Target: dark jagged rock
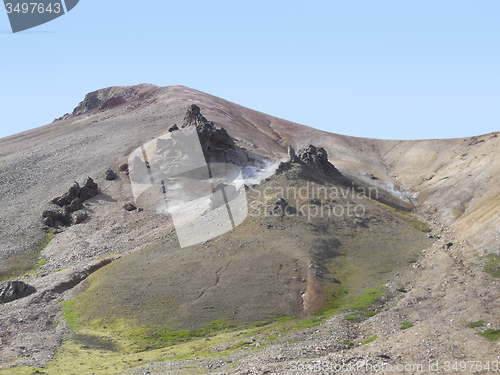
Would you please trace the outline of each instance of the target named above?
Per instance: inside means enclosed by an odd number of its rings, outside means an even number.
[[[110,170],[107,170],[105,175],[105,179],[109,181],[115,180],[119,177],[118,176],[113,170],[109,169]]]
[[[190,126],[197,126],[195,127],[202,126],[215,127],[213,122],[206,119],[201,113],[200,109],[197,105],[193,104],[187,109],[183,122],[182,128]]]
[[[81,210],[74,212],[72,216],[72,224],[75,225],[76,225],[84,221],[88,216],[87,212],[82,210]]]
[[[8,281],[0,283],[0,303],[7,303],[30,295],[37,291],[33,286],[20,281]]]
[[[70,206],[74,199],[79,198],[83,202],[92,197],[99,194],[98,185],[94,182],[92,178],[88,177],[85,181],[84,186],[80,187],[78,183],[76,182],[70,187],[68,192],[59,197],[54,198],[51,202],[61,207]]]
[[[68,205],[70,205],[73,200],[74,199],[79,197],[80,193],[80,187],[78,183],[74,182],[72,186],[70,187],[68,192],[59,197],[53,199],[52,202],[53,203],[57,205],[62,207]]]
[[[59,197],[53,199],[52,203],[60,206],[64,209],[58,211],[48,210],[42,213],[44,224],[51,227],[56,227],[60,225],[68,226],[85,220],[87,213],[81,211],[83,208],[83,202],[99,194],[98,186],[92,178],[88,177],[85,181],[82,188],[76,181],[69,189],[68,192]],[[78,211],[79,212],[76,216],[71,214]],[[81,219],[84,215],[85,217]]]
[[[288,147],[288,162],[291,163],[297,162],[297,159],[296,154],[294,149],[290,144]]]
[[[98,186],[94,181],[92,178],[88,177],[85,181],[84,186],[81,190],[79,196],[82,202],[83,202],[99,194]]]
[[[171,127],[170,127],[168,131],[171,132],[178,130],[179,130],[179,126],[178,128],[177,124],[175,124]]]
[[[299,178],[316,180],[315,179],[332,178],[341,183],[348,183],[347,179],[339,172],[335,166],[328,161],[328,155],[325,149],[321,147],[316,147],[312,145],[300,150],[295,154],[293,147],[289,146],[288,151],[288,160],[285,162],[281,162],[277,170],[276,174],[280,175],[284,173],[289,179],[294,179]]]
[[[246,157],[240,149],[236,147],[235,143],[224,128],[217,129],[213,121],[209,121],[202,115],[198,106],[193,104],[187,109],[182,127],[183,128],[195,126],[197,131],[202,149],[206,158],[208,163],[217,163],[232,162],[235,164],[241,164],[237,161],[245,160]]]

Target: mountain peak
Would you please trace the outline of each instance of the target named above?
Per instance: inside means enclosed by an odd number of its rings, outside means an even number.
[[[160,87],[150,84],[140,84],[133,86],[117,86],[100,89],[86,94],[84,100],[72,111],[72,116],[76,116],[93,110],[102,110],[112,108],[122,104],[136,100],[147,98],[158,91]]]

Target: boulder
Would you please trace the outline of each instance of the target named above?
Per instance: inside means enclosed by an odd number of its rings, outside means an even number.
[[[69,188],[68,192],[59,197],[54,198],[51,202],[61,207],[70,206],[74,199],[79,198],[82,202],[98,194],[99,194],[98,185],[94,182],[92,178],[88,177],[85,181],[84,186],[80,187],[78,183],[76,182]]]
[[[82,210],[81,210],[74,212],[72,216],[72,224],[75,225],[80,223],[84,221],[88,216],[87,212]]]
[[[49,218],[55,221],[60,220],[62,217],[62,213],[60,210],[54,211],[56,210],[46,210],[48,211],[43,211],[42,216],[45,218]]]
[[[126,211],[133,211],[137,209],[137,208],[134,204],[130,203],[126,203],[123,207]]]
[[[170,127],[168,131],[171,132],[178,130],[179,130],[178,126],[175,124],[171,127]]]
[[[0,303],[7,303],[28,296],[37,290],[32,286],[20,281],[8,281],[0,283]]]
[[[115,180],[119,177],[118,176],[113,170],[109,169],[110,170],[107,170],[105,175],[105,179],[109,181]]]
[[[43,224],[49,227],[54,227],[55,225],[54,220],[49,217],[45,217],[43,220]]]
[[[82,202],[83,202],[99,194],[98,186],[94,181],[92,178],[88,177],[85,181],[84,186],[80,191],[80,196],[79,196]]]
[[[68,207],[69,207],[70,211],[75,212],[73,211],[77,211],[83,208],[83,204],[80,198],[74,198],[71,203]]]
[[[61,222],[63,225],[67,226],[71,225],[72,221],[72,212],[69,208],[68,206],[64,206],[62,213]]]
[[[284,198],[280,197],[275,202],[273,208],[269,211],[269,215],[284,216],[285,214],[288,215],[293,215],[297,213],[297,210],[292,206],[288,204]]]

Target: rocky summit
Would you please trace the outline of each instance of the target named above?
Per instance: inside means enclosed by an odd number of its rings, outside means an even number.
[[[315,372],[320,364],[324,373],[430,373],[437,366],[474,362],[483,366],[460,373],[486,373],[499,360],[500,330],[500,258],[498,249],[500,161],[498,133],[460,139],[403,141],[356,138],[321,131],[252,110],[183,86],[160,87],[145,84],[128,87],[111,87],[91,92],[72,110],[50,124],[0,140],[0,375],[32,373],[61,374],[277,374]]]

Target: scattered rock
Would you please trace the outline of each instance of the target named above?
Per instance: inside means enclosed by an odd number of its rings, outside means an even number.
[[[297,210],[292,206],[288,204],[284,198],[280,197],[281,198],[278,198],[274,204],[273,208],[269,211],[269,215],[271,215],[284,216],[285,214],[290,215],[296,214]]]
[[[118,176],[113,170],[110,169],[106,171],[105,179],[109,181],[115,180],[119,177]]]
[[[309,204],[317,206],[321,206],[322,205],[322,201],[319,199],[313,198],[308,201]]]
[[[126,203],[123,207],[126,211],[133,211],[137,209],[137,208],[134,204],[130,203]]]
[[[20,281],[9,281],[0,283],[0,303],[7,303],[28,296],[37,291],[34,287],[30,285]]]
[[[71,205],[72,201],[77,198],[80,198],[81,202],[83,202],[99,193],[98,189],[98,185],[94,182],[92,178],[88,177],[85,181],[84,185],[82,189],[76,181],[69,189],[68,192],[59,197],[54,198],[51,202],[61,207],[67,206]]]
[[[74,212],[72,216],[72,224],[75,225],[80,223],[84,221],[88,216],[87,212],[82,210],[81,210]]]
[[[129,168],[129,167],[128,163],[125,163],[121,165],[120,166],[118,170],[121,172],[128,172]]]

